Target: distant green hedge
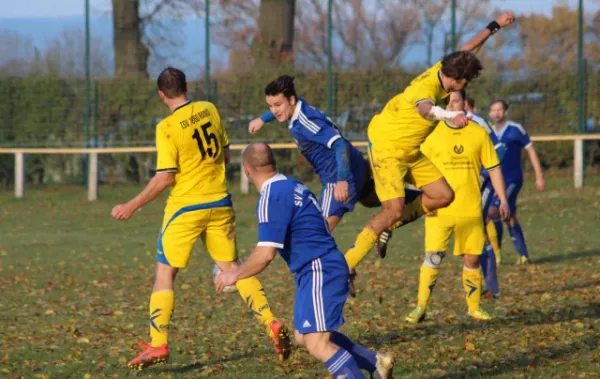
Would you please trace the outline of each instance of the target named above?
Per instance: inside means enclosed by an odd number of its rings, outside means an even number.
[[[50,76],[34,76],[24,78],[0,77],[0,146],[66,147],[85,146],[87,108],[84,81]],[[555,76],[506,81],[496,77],[484,76],[472,83],[468,90],[476,99],[482,114],[486,116],[488,102],[497,97],[511,99],[510,118],[524,125],[530,134],[571,134],[577,132],[577,82],[575,73],[563,73]],[[94,81],[94,90],[89,108],[92,112],[91,136],[98,146],[125,146],[153,144],[155,124],[169,112],[156,94],[155,81],[128,81],[112,79]],[[232,141],[266,140],[271,141],[291,141],[286,126],[280,125],[268,126],[258,137],[247,134],[247,122],[266,110],[263,91],[264,86],[280,73],[256,71],[241,77],[220,76],[212,83],[211,100],[217,105]],[[376,112],[393,96],[402,91],[414,75],[401,72],[383,71],[335,73],[334,81],[334,99],[331,112],[334,118],[352,107],[363,107],[372,113]],[[295,72],[298,94],[314,105],[326,111],[327,101],[326,74],[318,72]],[[569,165],[572,159],[572,145],[564,143],[546,143],[539,146],[540,154],[546,166],[559,167]],[[28,174],[34,176],[51,167],[55,170],[66,170],[79,178],[81,172],[72,168],[72,158],[40,156],[27,160]],[[587,76],[587,116],[600,125],[600,73]],[[365,114],[362,121],[352,124],[344,132],[351,133],[354,140],[366,138],[366,127],[371,114]],[[12,157],[0,156],[0,184],[12,181]],[[193,82],[188,85],[192,96],[199,99],[206,99],[203,82]],[[64,179],[70,175],[53,175]]]

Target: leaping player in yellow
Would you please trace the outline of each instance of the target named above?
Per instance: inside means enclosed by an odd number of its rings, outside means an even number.
[[[480,260],[485,241],[482,201],[480,194],[480,174],[482,166],[487,170],[494,190],[500,200],[499,212],[503,220],[507,220],[510,212],[507,200],[504,180],[498,157],[493,144],[486,130],[475,122],[469,121],[465,127],[457,127],[448,122],[440,122],[435,129],[421,146],[421,150],[440,170],[455,193],[455,199],[448,207],[439,209],[433,214],[426,216],[425,227],[425,260],[421,267],[418,290],[418,305],[405,320],[416,324],[424,319],[427,305],[439,274],[440,265],[445,255],[451,237],[454,233],[454,255],[463,257],[463,286],[466,292],[466,299],[469,315],[475,319],[486,320],[490,319],[489,314],[480,308],[480,302],[482,286],[482,275]],[[464,91],[452,93],[447,110],[464,111]]]
[[[382,204],[382,210],[371,218],[364,229],[358,235],[354,245],[346,253],[346,259],[352,270],[375,245],[380,234],[387,229],[393,230],[402,224],[403,214],[416,218],[431,211],[448,206],[454,199],[454,192],[442,175],[429,159],[423,155],[419,148],[439,121],[446,121],[459,128],[466,126],[469,120],[464,112],[450,111],[440,107],[451,92],[460,90],[479,75],[482,69],[482,65],[475,55],[489,37],[503,27],[512,24],[515,18],[512,12],[504,12],[457,51],[447,55],[439,62],[413,80],[404,92],[391,99],[380,114],[374,116],[368,127],[369,153],[377,195]],[[422,197],[410,203],[405,204],[404,181],[410,181],[423,191]]]
[[[235,217],[226,177],[225,165],[229,160],[229,141],[216,107],[211,103],[202,101],[192,102],[187,99],[187,85],[185,75],[182,71],[169,67],[162,71],[157,80],[158,94],[173,113],[156,126],[157,173],[142,192],[127,203],[115,206],[111,215],[118,220],[127,220],[140,208],[153,200],[168,187],[172,187],[166,206],[162,227],[158,238],[154,288],[150,299],[149,320],[151,343],[139,345],[145,350],[128,364],[140,369],[157,363],[167,361],[169,357],[168,340],[168,329],[174,306],[174,281],[179,268],[187,267],[194,244],[201,238],[205,248],[222,271],[235,270],[239,265],[236,246]],[[287,327],[275,318],[270,308],[262,286],[257,278],[252,277],[236,282],[238,291],[252,312],[268,331],[268,335],[281,359],[286,359],[290,352],[290,336]]]

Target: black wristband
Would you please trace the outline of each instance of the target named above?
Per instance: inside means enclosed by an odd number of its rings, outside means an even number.
[[[502,27],[495,21],[491,21],[486,27],[490,32],[492,35],[496,33]]]

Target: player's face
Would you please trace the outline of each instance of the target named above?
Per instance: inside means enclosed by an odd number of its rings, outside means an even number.
[[[279,94],[275,96],[266,96],[266,101],[269,106],[270,110],[274,115],[278,122],[283,122],[287,121],[291,119],[295,109],[296,104],[296,100],[293,96],[290,99],[286,98],[283,94]]]
[[[452,92],[449,98],[449,102],[446,109],[452,111],[463,111],[464,109],[464,101],[458,92]]]
[[[502,104],[500,103],[491,104],[489,116],[491,120],[495,123],[503,122],[505,120],[506,116],[506,112]]]

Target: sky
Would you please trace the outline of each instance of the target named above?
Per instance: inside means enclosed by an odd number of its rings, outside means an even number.
[[[84,6],[84,0],[60,0],[56,1],[46,0],[30,0],[26,1],[0,0],[0,7],[1,11],[0,18],[39,18],[65,16],[74,16],[83,15],[85,11]],[[512,10],[518,13],[532,13],[532,12],[549,14],[552,5],[558,2],[568,3],[570,7],[576,8],[579,0],[495,0],[493,2],[498,8]],[[96,14],[100,14],[110,12],[111,6],[111,0],[90,0],[91,11]],[[584,0],[584,8],[591,10],[595,10],[600,8],[600,1],[596,0]]]

